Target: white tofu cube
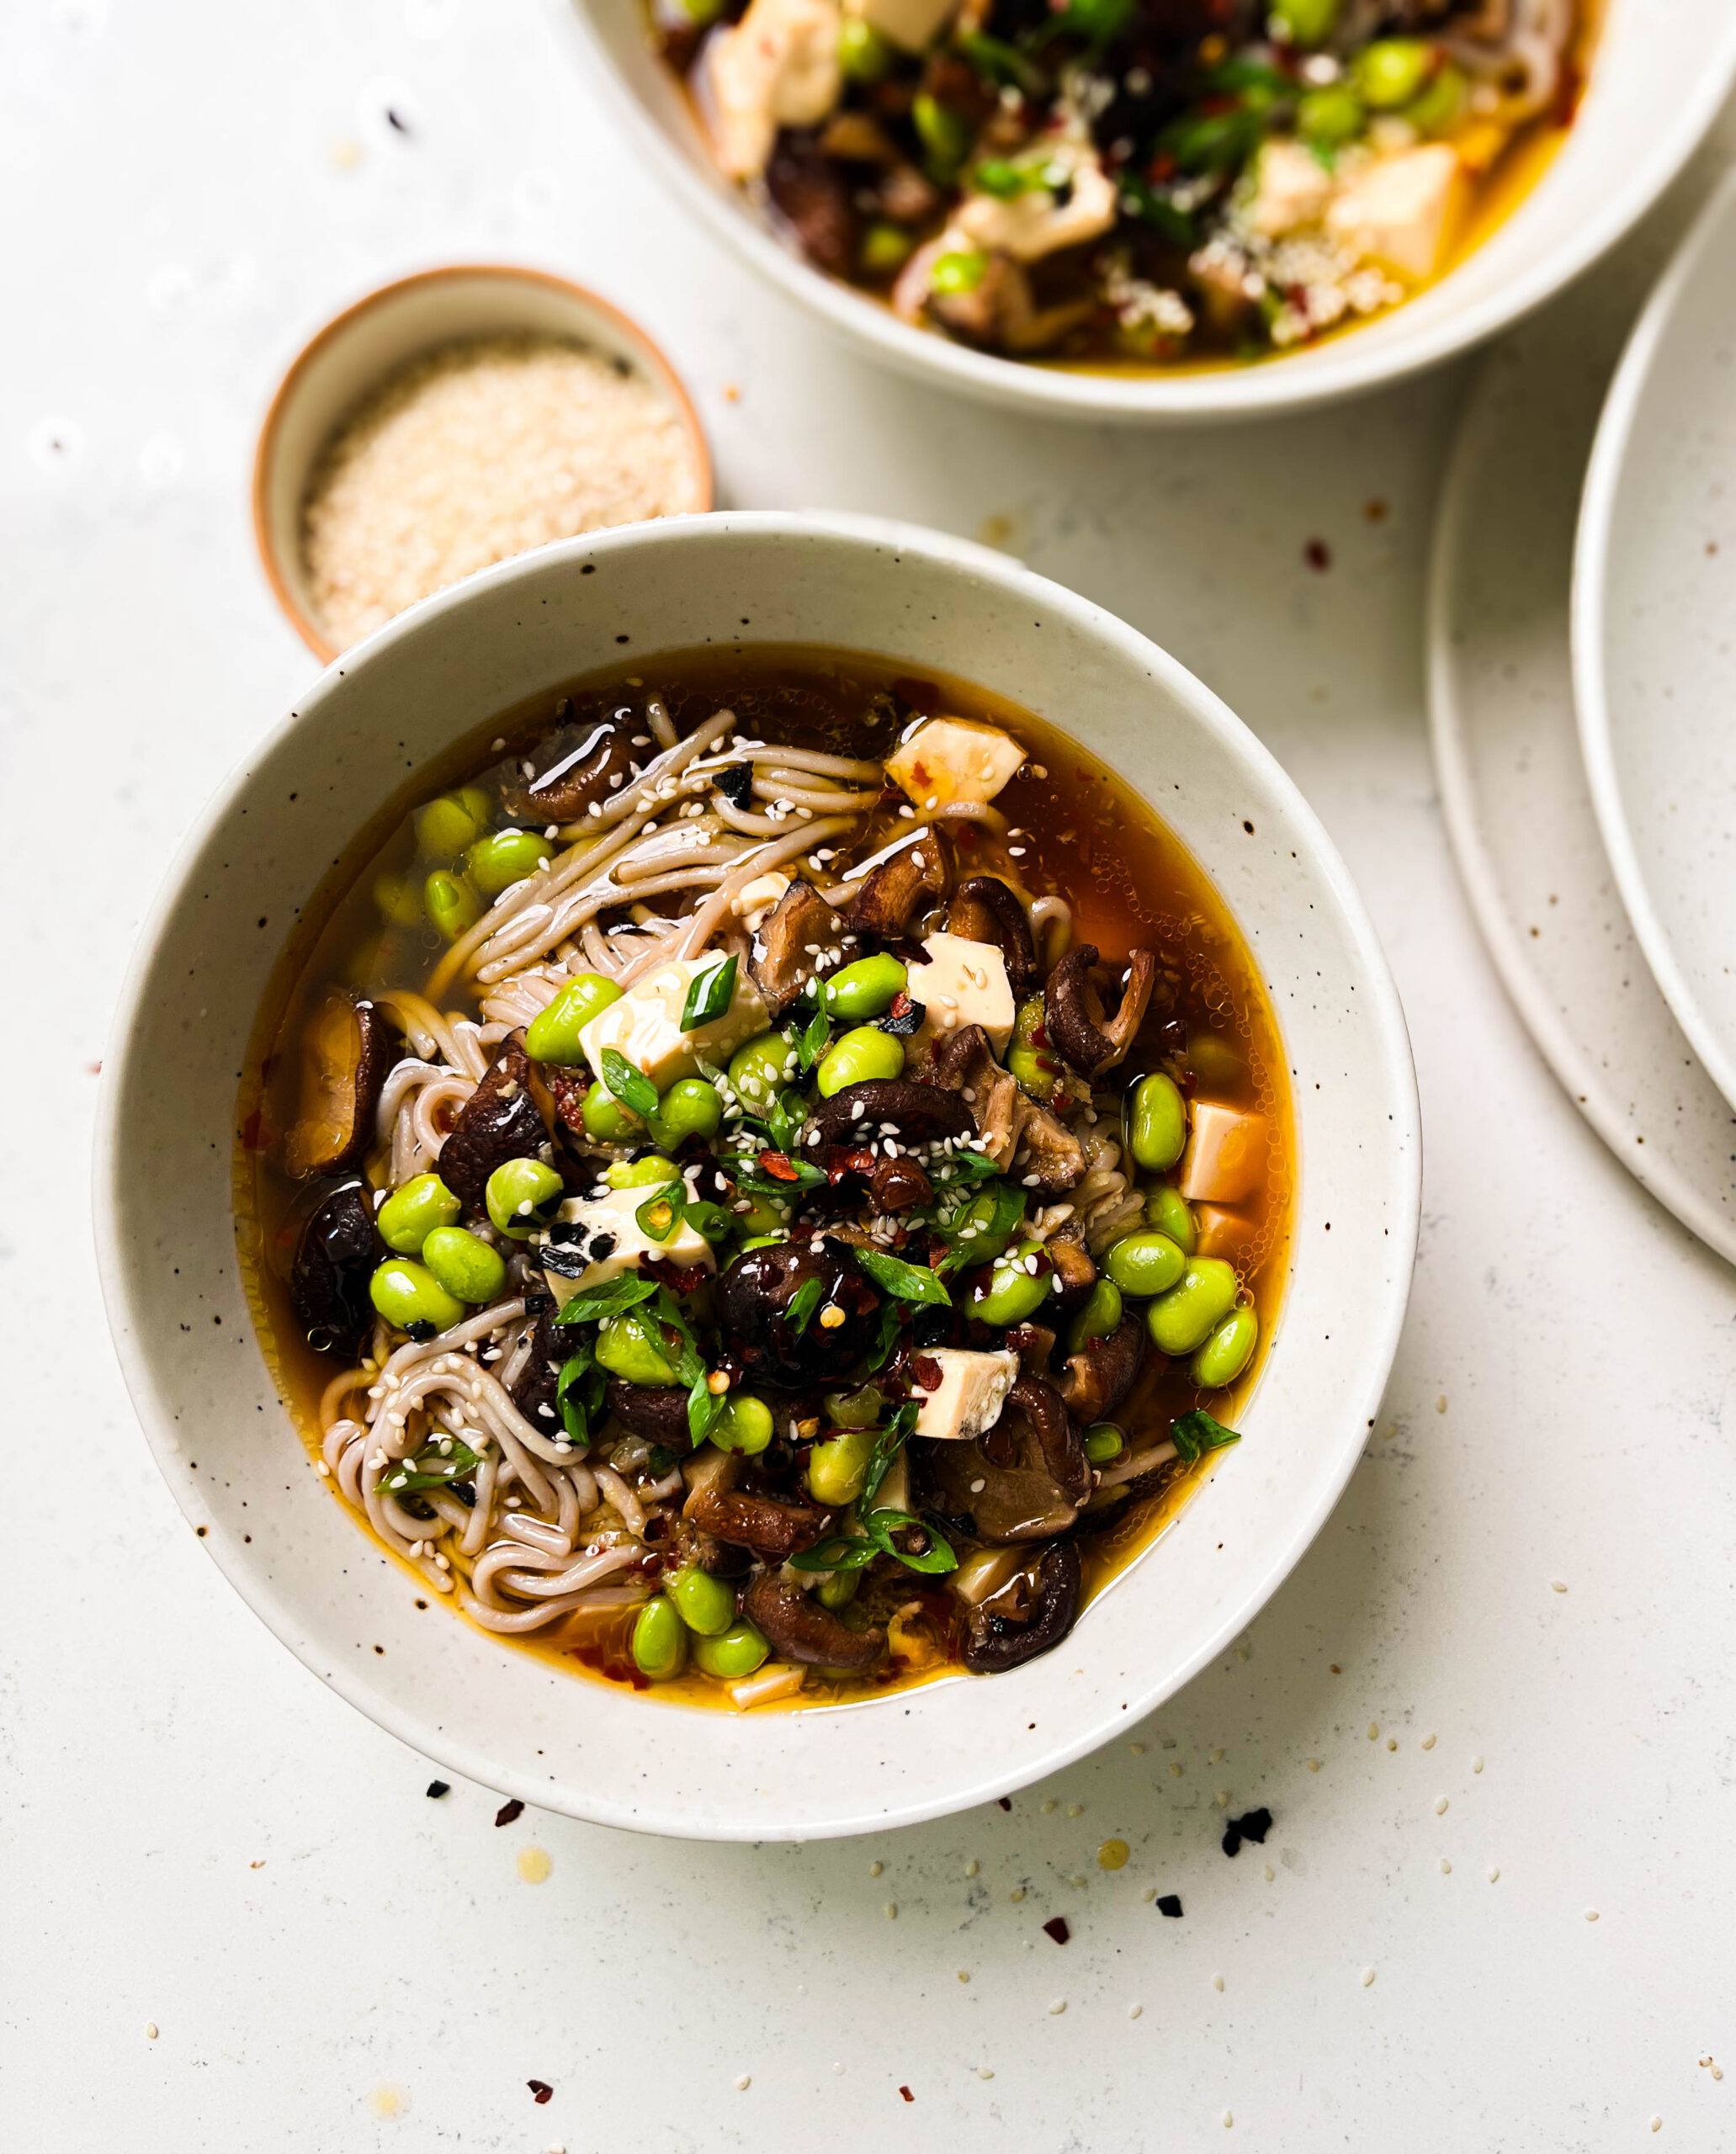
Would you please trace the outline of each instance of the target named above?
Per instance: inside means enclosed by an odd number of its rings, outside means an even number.
[[[636,1212],[656,1195],[655,1188],[643,1186],[614,1191],[597,1199],[569,1199],[562,1204],[553,1224],[539,1239],[539,1252],[547,1286],[561,1308],[576,1292],[639,1268],[646,1255],[660,1257],[684,1268],[714,1269],[714,1259],[708,1242],[686,1220],[667,1241],[659,1242],[639,1226]]]
[[[1470,183],[1455,148],[1439,142],[1407,150],[1360,167],[1342,180],[1325,215],[1328,234],[1362,260],[1372,261],[1416,281],[1435,275],[1462,218]]]
[[[1014,1028],[1015,1005],[1003,954],[996,946],[941,931],[924,942],[929,961],[908,968],[907,990],[911,999],[925,1006],[925,1019],[912,1044],[912,1058],[922,1060],[944,1035],[974,1023],[983,1027],[996,1059],[1004,1058]]]
[[[1210,1204],[1201,1204],[1195,1208],[1197,1255],[1221,1258],[1240,1265],[1245,1259],[1253,1244],[1256,1234],[1256,1223],[1243,1212]]]
[[[1196,1101],[1192,1108],[1192,1131],[1177,1172],[1176,1185],[1188,1202],[1233,1206],[1253,1194],[1264,1177],[1267,1160],[1268,1133],[1266,1118],[1216,1103]]]
[[[751,934],[757,934],[767,918],[791,886],[793,878],[778,870],[770,870],[746,883],[733,899],[731,908]]]
[[[725,1064],[738,1045],[768,1029],[770,1013],[744,968],[739,967],[730,1008],[721,1016],[685,1032],[681,1027],[687,996],[696,978],[714,969],[720,961],[714,953],[695,959],[676,959],[657,968],[583,1027],[579,1039],[593,1073],[601,1080],[603,1053],[612,1047],[645,1075],[661,1093],[677,1080],[696,1074],[700,1057],[716,1065]]]
[[[886,760],[886,771],[920,809],[932,809],[958,801],[987,804],[1005,787],[1027,758],[1024,748],[1001,729],[961,719],[940,718],[930,719]]]
[[[1020,1358],[1015,1352],[936,1348],[920,1357],[938,1365],[941,1373],[937,1387],[921,1394],[921,1403],[913,1434],[931,1439],[968,1440],[985,1434],[998,1420],[1011,1388],[1018,1381]]]
[[[1243,213],[1248,225],[1256,232],[1271,238],[1282,237],[1319,220],[1334,192],[1334,178],[1311,151],[1298,142],[1274,139],[1261,150],[1255,173],[1255,190]]]
[[[738,25],[716,29],[706,43],[693,75],[696,97],[722,169],[733,178],[751,178],[764,172],[779,126],[811,126],[828,116],[838,102],[843,82],[837,50],[841,19],[838,0],[753,0]]]
[[[926,50],[945,24],[956,13],[959,0],[847,0],[847,12],[860,17],[889,42],[906,53],[917,54]]]
[[[1116,221],[1118,191],[1093,155],[1075,151],[1071,156],[1066,199],[1046,188],[1032,188],[1007,199],[988,194],[969,195],[955,215],[954,222],[981,248],[1006,253],[1020,262],[1033,261],[1060,249],[1082,244],[1109,231]]]

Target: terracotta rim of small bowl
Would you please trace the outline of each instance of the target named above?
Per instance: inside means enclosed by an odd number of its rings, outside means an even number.
[[[714,472],[708,442],[691,396],[662,348],[640,324],[618,307],[587,288],[544,270],[509,263],[461,262],[418,272],[379,286],[333,316],[304,345],[280,379],[261,425],[253,463],[251,503],[256,548],[268,582],[287,619],[323,666],[342,655],[314,618],[302,607],[281,566],[268,530],[269,464],[284,411],[313,362],[364,315],[413,289],[464,277],[480,277],[544,286],[569,296],[615,323],[640,353],[669,397],[685,427],[695,457],[699,496],[691,513],[708,513],[714,506]]]

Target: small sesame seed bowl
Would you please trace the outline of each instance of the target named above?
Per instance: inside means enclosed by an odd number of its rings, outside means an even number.
[[[412,603],[476,570],[544,543],[630,522],[710,510],[714,492],[709,451],[691,399],[666,356],[643,330],[602,297],[549,273],[507,263],[435,268],[379,287],[329,321],[298,353],[273,397],[258,437],[252,487],[255,534],[267,580],[293,627],[323,663]]]

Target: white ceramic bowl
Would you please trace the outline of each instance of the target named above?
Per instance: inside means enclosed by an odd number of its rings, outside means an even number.
[[[1576,543],[1571,631],[1581,751],[1602,836],[1637,936],[1665,1000],[1727,1103],[1736,1106],[1736,666],[1731,620],[1736,606],[1736,173],[1711,200],[1647,303],[1608,392],[1585,480]]]
[[[592,1820],[684,1836],[761,1839],[846,1834],[943,1813],[1021,1786],[1128,1727],[1226,1647],[1291,1569],[1330,1511],[1372,1427],[1409,1293],[1419,1203],[1420,1151],[1414,1080],[1401,1012],[1375,937],[1341,862],[1292,783],[1240,722],[1173,660],[1107,613],[992,553],[907,527],[743,512],[641,525],[550,547],[485,572],[405,613],[346,655],[220,792],[187,844],[141,937],[105,1067],[94,1188],[104,1288],[125,1375],[163,1473],[237,1590],[305,1663],[374,1718],[440,1763],[529,1801]],[[416,1584],[376,1550],[313,1471],[267,1376],[236,1274],[229,1142],[245,1045],[277,952],[331,862],[414,768],[496,712],[613,661],[652,671],[657,650],[744,638],[851,645],[959,674],[1034,708],[1102,754],[1153,802],[1217,882],[1266,971],[1295,1076],[1300,1180],[1293,1277],[1266,1368],[1244,1420],[1245,1435],[1164,1537],[1088,1609],[1062,1648],[1006,1677],[953,1679],[851,1708],[756,1716],[661,1705],[571,1677],[438,1610],[417,1612]]]
[[[775,236],[764,216],[715,167],[679,84],[649,45],[644,0],[549,0],[578,34],[594,68],[613,91],[629,125],[681,198],[765,275],[837,331],[904,371],[990,401],[1054,416],[1159,422],[1232,417],[1298,409],[1389,383],[1463,350],[1520,317],[1598,258],[1658,197],[1712,123],[1736,72],[1736,8],[1715,0],[1609,0],[1589,87],[1569,139],[1542,182],[1485,244],[1441,282],[1386,316],[1313,348],[1253,366],[1144,379],[1020,363],[988,355],[901,323],[882,305],[810,268]]]

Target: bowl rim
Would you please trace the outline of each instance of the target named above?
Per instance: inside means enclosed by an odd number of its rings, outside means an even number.
[[[959,393],[1055,419],[1171,424],[1271,416],[1323,406],[1404,380],[1480,343],[1537,309],[1615,245],[1670,184],[1712,125],[1736,78],[1736,13],[1648,155],[1633,163],[1568,241],[1523,275],[1413,336],[1358,358],[1362,342],[1354,332],[1320,348],[1298,371],[1283,359],[1187,374],[1120,378],[1001,359],[908,325],[852,289],[808,266],[741,209],[733,195],[702,180],[633,90],[592,16],[595,0],[549,0],[590,54],[615,109],[668,186],[762,275],[841,336],[897,369]]]
[[[624,526],[566,539],[512,557],[419,602],[350,648],[246,754],[214,793],[176,852],[141,926],[109,1027],[95,1122],[92,1199],[98,1279],[122,1376],[155,1461],[188,1521],[211,1528],[203,1545],[249,1609],[319,1679],[422,1757],[528,1805],[595,1822],[677,1838],[751,1841],[845,1837],[926,1822],[1012,1793],[1091,1753],[1175,1694],[1229,1647],[1295,1568],[1335,1509],[1374,1425],[1408,1308],[1420,1218],[1422,1150],[1417,1080],[1401,1003],[1375,928],[1343,859],[1299,789],[1256,734],[1180,661],[1105,607],[977,544],[905,523],[863,516],[735,511]],[[987,577],[1023,598],[1039,594],[1045,607],[1136,659],[1224,751],[1276,794],[1339,907],[1357,969],[1358,1005],[1373,1014],[1384,1111],[1382,1181],[1395,1260],[1378,1288],[1378,1317],[1356,1387],[1340,1399],[1335,1447],[1325,1448],[1314,1503],[1299,1513],[1193,1653],[1128,1689],[1125,1705],[1105,1704],[1072,1735],[1017,1762],[997,1765],[985,1753],[975,1778],[948,1791],[819,1820],[767,1815],[720,1821],[689,1809],[661,1813],[652,1804],[629,1808],[506,1765],[372,1681],[372,1663],[326,1661],[304,1632],[295,1594],[277,1586],[205,1514],[196,1488],[179,1472],[175,1419],[135,1322],[118,1227],[125,1156],[120,1108],[130,1085],[138,1016],[167,924],[183,905],[205,846],[243,804],[255,769],[356,666],[467,601],[480,585],[508,582],[555,559],[661,544],[726,541],[735,532],[755,536],[840,538]]]
[[[710,512],[715,499],[715,473],[709,445],[690,393],[662,348],[635,319],[592,289],[548,270],[508,262],[465,261],[433,265],[374,285],[323,322],[304,342],[279,378],[258,429],[252,470],[250,496],[254,542],[266,580],[287,619],[323,666],[334,661],[342,652],[298,599],[271,538],[271,462],[285,415],[314,363],[370,314],[420,289],[459,279],[484,279],[536,285],[555,291],[608,320],[640,351],[678,412],[695,455],[699,499],[691,514]],[[360,392],[350,407],[353,411],[385,378],[382,374]]]

